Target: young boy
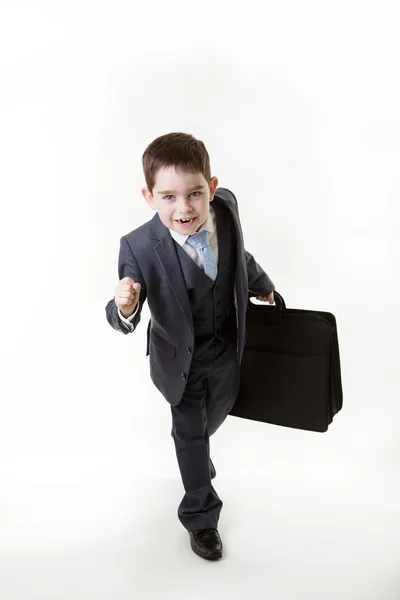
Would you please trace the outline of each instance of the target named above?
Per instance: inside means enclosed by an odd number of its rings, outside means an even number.
[[[203,142],[186,133],[169,133],[154,140],[146,149],[142,158],[146,187],[141,189],[145,200],[156,213],[153,218],[121,238],[118,268],[120,280],[115,289],[115,297],[106,305],[106,317],[111,326],[124,334],[133,332],[139,324],[143,305],[147,298],[151,316],[147,331],[147,347],[146,356],[150,355],[150,375],[153,382],[171,406],[173,439],[185,494],[178,508],[178,518],[189,533],[191,549],[204,559],[215,560],[222,557],[222,542],[217,528],[222,502],[211,483],[216,474],[210,456],[209,437],[220,427],[232,408],[238,392],[240,368],[245,340],[245,324],[247,304],[250,295],[273,304],[274,283],[244,247],[236,197],[227,188],[217,188],[218,178],[211,176],[209,156]]]

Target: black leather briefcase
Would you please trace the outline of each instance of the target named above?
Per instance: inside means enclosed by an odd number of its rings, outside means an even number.
[[[287,308],[282,296],[274,289],[275,305],[257,305],[248,300],[245,347],[240,372],[240,385],[238,395],[230,415],[277,425],[325,433],[334,416],[342,407],[343,400],[337,327],[335,317],[328,312]]]

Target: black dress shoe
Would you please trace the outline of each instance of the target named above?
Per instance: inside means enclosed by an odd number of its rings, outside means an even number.
[[[222,542],[217,529],[215,528],[208,528],[206,529],[189,531],[191,547],[194,552],[201,557],[208,560],[216,560],[222,557],[223,547]]]
[[[210,458],[209,460],[210,464],[210,469],[211,479],[214,479],[216,477],[216,473],[215,468]]]

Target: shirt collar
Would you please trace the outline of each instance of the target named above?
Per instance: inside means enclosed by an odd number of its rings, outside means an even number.
[[[209,206],[209,211],[207,219],[203,225],[202,225],[198,231],[206,230],[213,234],[214,231],[214,225],[213,218],[215,212],[211,202]],[[170,233],[174,240],[182,246],[188,239],[189,235],[184,235],[177,232],[175,230],[169,229]]]

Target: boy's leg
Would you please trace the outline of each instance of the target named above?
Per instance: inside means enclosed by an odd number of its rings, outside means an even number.
[[[207,390],[205,380],[211,369],[199,360],[190,370],[183,398],[177,406],[171,406],[172,420],[172,427],[171,434],[174,440],[177,457],[183,483],[185,494],[178,508],[178,517],[185,528],[189,531],[217,527],[220,512],[223,504],[211,483],[209,459],[209,436],[207,428],[207,411],[206,407],[207,399]]]
[[[239,390],[240,376],[240,369],[237,358],[236,348],[217,339],[215,349],[215,356],[212,370],[206,379],[207,397],[206,409],[207,411],[207,428],[209,437],[213,435],[225,420],[234,404]]]

